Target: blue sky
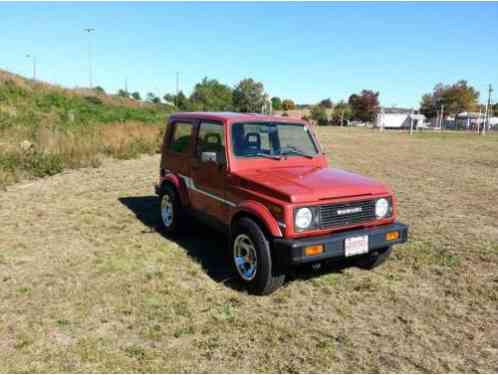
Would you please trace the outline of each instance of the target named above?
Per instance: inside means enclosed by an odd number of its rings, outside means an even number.
[[[423,93],[429,92],[437,82],[452,83],[460,79],[466,79],[479,90],[483,102],[488,82],[498,87],[498,3],[187,3],[0,3],[1,24],[0,43],[0,68],[31,76],[31,63],[24,55],[31,53],[37,55],[39,79],[71,87],[88,85],[87,35],[81,29],[91,26],[97,30],[92,36],[95,75],[94,82],[111,92],[123,87],[126,77],[129,90],[162,94],[175,91],[175,72],[180,71],[180,86],[187,94],[205,75],[233,86],[242,78],[251,77],[263,82],[268,93],[273,96],[289,97],[300,103],[313,103],[328,97],[337,101],[365,88],[380,91],[382,105],[417,106]]]

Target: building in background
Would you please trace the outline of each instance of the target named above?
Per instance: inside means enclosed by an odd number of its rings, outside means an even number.
[[[379,128],[392,129],[410,129],[411,121],[413,121],[413,129],[429,127],[425,116],[417,112],[412,113],[411,109],[398,108],[394,108],[383,108],[377,115],[375,126]]]
[[[477,128],[478,125],[481,130],[486,120],[484,113],[474,112],[462,112],[457,115],[452,123],[448,123],[448,127],[451,128],[470,130],[478,129]],[[493,130],[498,128],[498,117],[491,116],[489,119],[489,129]]]

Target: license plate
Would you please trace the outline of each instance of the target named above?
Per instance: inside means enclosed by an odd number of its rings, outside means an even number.
[[[345,240],[345,256],[348,257],[356,255],[368,253],[368,236],[357,236],[359,237],[355,237],[347,238]]]

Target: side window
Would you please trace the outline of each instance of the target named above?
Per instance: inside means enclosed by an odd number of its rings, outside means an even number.
[[[224,127],[222,124],[209,122],[201,122],[199,126],[198,138],[197,145],[197,157],[201,157],[202,152],[215,152],[217,155],[217,161],[225,161],[225,146]]]
[[[192,131],[193,127],[192,123],[180,122],[174,123],[174,128],[172,136],[169,145],[169,150],[179,153],[187,153],[191,150],[192,138]]]

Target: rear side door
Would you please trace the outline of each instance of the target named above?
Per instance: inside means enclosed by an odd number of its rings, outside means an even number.
[[[227,224],[228,208],[231,203],[225,200],[225,187],[227,171],[227,167],[225,143],[225,128],[223,123],[219,122],[201,120],[198,125],[196,145],[194,156],[192,160],[192,173],[193,189],[190,190],[190,199],[193,208],[214,218],[218,223]]]
[[[193,152],[193,144],[194,124],[192,121],[178,120],[170,124],[171,128],[164,155],[165,155],[165,159],[164,164],[165,168],[185,178],[191,178],[191,164]]]

